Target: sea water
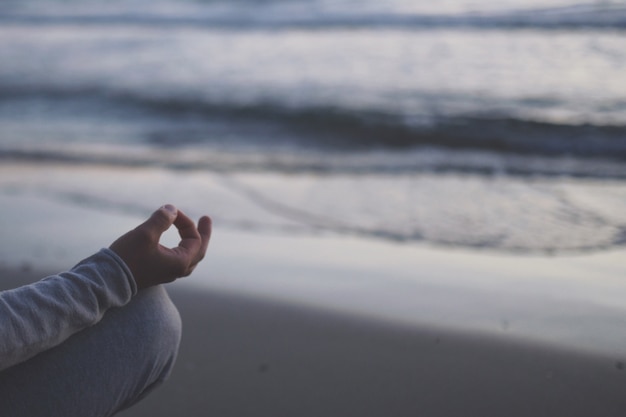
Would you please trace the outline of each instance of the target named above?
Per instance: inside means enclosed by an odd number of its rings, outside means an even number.
[[[334,233],[379,239],[520,253],[600,250],[626,244],[626,5],[622,2],[452,0],[439,2],[351,0],[125,1],[23,0],[1,2],[0,12],[0,193],[27,193],[81,207],[143,214],[166,201],[210,213],[221,227],[293,234]]]

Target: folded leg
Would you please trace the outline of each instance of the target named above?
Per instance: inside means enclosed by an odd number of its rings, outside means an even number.
[[[0,372],[0,414],[10,416],[35,417],[87,417],[109,416],[134,404],[155,387],[162,383],[170,373],[176,357],[181,335],[181,323],[179,314],[162,285],[140,291],[130,303],[123,307],[109,310],[99,323],[73,336],[62,344],[20,364]]]

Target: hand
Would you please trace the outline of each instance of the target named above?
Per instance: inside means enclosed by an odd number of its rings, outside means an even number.
[[[138,289],[173,281],[177,278],[190,275],[199,262],[204,258],[208,246],[211,233],[211,219],[207,216],[203,216],[199,221],[197,227],[192,220],[174,206],[170,205],[164,205],[156,211],[141,225],[117,239],[109,248],[120,256],[130,269],[137,285]],[[181,240],[176,248],[168,248],[159,244],[160,237],[172,224],[177,227]]]

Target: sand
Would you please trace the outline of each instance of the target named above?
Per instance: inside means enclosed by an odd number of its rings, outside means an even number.
[[[626,416],[626,296],[624,250],[557,256],[525,256],[397,243],[328,234],[304,236],[227,228],[217,222],[208,256],[192,276],[167,286],[183,317],[184,333],[179,359],[170,381],[135,407],[123,413],[122,417],[163,416],[416,416]],[[5,211],[0,221],[5,238],[0,241],[0,287],[10,288],[72,266],[75,262],[99,249],[142,220],[134,213],[102,211],[45,199],[35,194],[4,194],[0,200]]]
[[[125,416],[185,415],[190,416],[459,416],[579,416],[622,415],[626,410],[624,391],[626,376],[621,363],[612,358],[567,353],[538,346],[513,343],[414,326],[394,326],[370,320],[229,295],[194,293],[172,289],[172,295],[182,312],[186,325],[180,360],[172,379],[157,393]]]
[[[201,290],[174,283],[168,288],[183,317],[184,334],[179,358],[171,379],[140,404],[120,415],[126,417],[159,416],[417,416],[617,416],[626,413],[626,372],[621,358],[600,354],[578,353],[543,345],[417,325],[395,324],[385,321],[283,302],[271,301],[219,290]],[[3,287],[32,281],[42,274],[34,271],[3,269]]]

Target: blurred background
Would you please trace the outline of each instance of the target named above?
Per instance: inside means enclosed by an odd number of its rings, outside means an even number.
[[[626,5],[623,1],[511,0],[381,1],[367,0],[108,1],[22,0],[0,3],[0,162],[3,166],[0,193],[28,193],[50,201],[109,212],[143,215],[167,200],[191,209],[193,216],[208,211],[222,228],[304,235],[324,233],[512,253],[557,253],[599,251],[626,243],[626,47]]]
[[[1,0],[0,7],[0,268],[4,288],[16,285],[9,278],[63,270],[117,238],[162,204],[173,203],[194,218],[210,213],[215,225],[208,256],[190,278],[169,287],[187,326],[172,382],[127,415],[394,415],[417,415],[432,407],[443,415],[508,415],[563,410],[562,415],[622,414],[626,300],[626,3],[622,1],[535,0],[100,0]],[[355,313],[368,321],[351,321],[329,311]],[[259,302],[271,298],[287,302],[288,307]],[[225,292],[253,295],[255,299],[224,296]],[[532,342],[560,349],[527,349]],[[566,360],[569,351],[590,353]],[[324,307],[323,315],[302,306]],[[164,241],[176,245],[174,231]]]

